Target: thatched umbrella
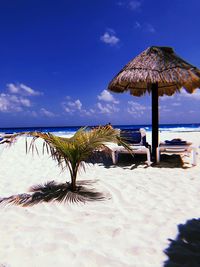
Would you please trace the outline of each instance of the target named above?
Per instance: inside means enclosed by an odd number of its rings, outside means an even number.
[[[114,78],[109,84],[108,89],[114,92],[121,93],[128,91],[134,96],[142,96],[147,92],[152,94],[152,156],[155,161],[156,155],[156,149],[158,145],[158,97],[161,96],[166,95],[170,96],[177,92],[180,92],[180,88],[185,88],[188,93],[193,93],[195,89],[200,87],[200,70],[185,61],[175,54],[172,48],[168,47],[161,47],[153,46],[148,48],[135,58],[128,63]]]

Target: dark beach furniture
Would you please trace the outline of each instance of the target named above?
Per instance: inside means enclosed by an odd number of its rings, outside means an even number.
[[[146,140],[146,133],[145,129],[141,128],[142,129],[124,129],[120,130],[120,137],[124,140],[131,145],[141,145],[146,147],[150,147]]]
[[[160,156],[162,153],[169,154],[176,154],[184,156],[190,156],[191,152],[192,154],[192,165],[197,165],[197,147],[196,147],[191,143],[177,138],[177,139],[170,140],[166,140],[165,142],[160,143],[158,147],[157,148],[157,153],[156,158],[157,162],[160,162]]]
[[[152,158],[155,163],[156,161],[156,149],[158,145],[159,138],[158,134],[159,130],[159,97],[166,95],[171,96],[185,88],[187,93],[193,93],[195,89],[200,88],[200,70],[186,61],[176,54],[174,50],[170,47],[151,46],[127,63],[112,80],[108,85],[108,89],[113,92],[119,93],[128,92],[134,96],[142,96],[146,93],[151,93],[152,97]]]
[[[145,129],[141,129],[143,128],[139,129],[126,129],[120,130],[120,137],[129,144],[130,147],[133,154],[146,154],[147,158],[147,165],[149,166],[151,165],[150,152],[150,145],[147,143],[146,138],[146,133]],[[110,147],[112,155],[112,159],[114,165],[115,164],[118,162],[118,155],[121,153],[130,153],[122,146],[119,145],[117,146]]]

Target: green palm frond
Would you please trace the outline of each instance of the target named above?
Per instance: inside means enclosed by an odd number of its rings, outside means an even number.
[[[85,127],[78,130],[73,136],[69,138],[56,136],[50,133],[32,132],[28,132],[16,134],[15,133],[14,137],[25,135],[26,136],[32,136],[33,138],[28,148],[27,145],[27,151],[37,150],[37,146],[35,144],[36,139],[41,138],[44,142],[43,147],[43,151],[45,150],[52,155],[52,157],[58,160],[58,163],[60,158],[64,158],[70,161],[77,160],[86,160],[94,150],[106,146],[107,142],[119,143],[127,148],[127,150],[130,150],[128,144],[121,139],[118,134],[118,131],[114,129],[106,127],[99,127],[95,129],[88,131],[86,127]]]
[[[44,142],[43,147],[43,153],[46,148],[47,153],[50,153],[53,159],[55,159],[58,163],[63,169],[67,167],[69,170],[71,175],[78,170],[81,166],[81,162],[88,160],[94,151],[100,149],[98,148],[106,147],[106,143],[112,142],[119,143],[127,149],[131,154],[131,151],[127,143],[122,140],[119,136],[118,131],[112,128],[106,127],[99,127],[89,131],[86,127],[85,127],[78,130],[73,136],[69,138],[56,136],[50,133],[32,132],[25,133],[21,133],[14,136],[21,135],[32,136],[33,138],[30,144],[25,146],[27,151],[36,151],[36,153],[39,153],[35,142],[38,138],[42,138]]]
[[[42,153],[46,152],[50,154],[52,158],[56,160],[59,166],[61,166],[63,171],[66,167],[70,171],[71,183],[57,184],[54,182],[50,182],[44,185],[39,185],[31,188],[31,194],[23,194],[7,198],[1,201],[22,206],[32,205],[44,201],[64,201],[77,202],[81,201],[83,202],[93,200],[101,200],[102,196],[101,194],[92,190],[87,190],[84,186],[79,186],[76,180],[78,171],[82,168],[84,170],[84,163],[93,155],[95,150],[106,147],[106,143],[112,142],[120,144],[125,147],[129,151],[131,151],[128,145],[120,138],[117,130],[107,127],[99,127],[89,131],[86,127],[79,129],[71,138],[67,138],[56,136],[50,133],[32,132],[21,133],[13,135],[13,142],[16,137],[24,135],[33,137],[30,143],[26,142],[26,151],[39,153],[37,147],[36,140],[39,138],[43,139]]]

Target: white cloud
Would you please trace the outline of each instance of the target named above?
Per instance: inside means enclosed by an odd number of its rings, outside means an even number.
[[[144,32],[152,33],[152,34],[156,32],[156,30],[154,26],[152,24],[148,23],[141,23],[137,21],[136,20],[134,27],[135,29],[140,30]]]
[[[17,84],[9,83],[8,85],[7,83],[7,88],[10,93],[13,94],[18,94],[30,96],[35,96],[40,95],[43,93],[38,91],[37,91],[26,85],[22,83],[21,84]]]
[[[175,95],[170,96],[166,95],[165,95],[158,98],[162,101],[164,101],[171,100],[175,98]],[[177,100],[177,99],[176,98],[176,100]]]
[[[90,110],[89,108],[90,113],[95,113],[95,110],[91,108]]]
[[[71,113],[73,112],[69,109],[71,108],[65,107],[64,107],[65,112],[70,113]]]
[[[92,116],[90,115],[94,114],[95,111],[93,109],[85,110],[87,109],[82,109],[80,114],[82,117],[86,115],[87,116]]]
[[[103,91],[101,95],[97,97],[101,99],[100,100],[109,102],[110,103],[103,104],[99,102],[93,107],[95,108],[84,108],[82,103],[79,99],[75,100],[72,100],[71,97],[69,102],[69,98],[65,98],[65,100],[62,104],[64,111],[69,114],[72,115],[76,114],[82,117],[87,116],[95,116],[99,114],[100,113],[105,114],[109,114],[120,111],[119,110],[119,108],[117,108],[115,104],[119,102],[117,101],[109,95]]]
[[[124,6],[124,2],[120,1],[116,3],[117,5],[121,7],[122,6]]]
[[[23,111],[30,114],[30,109],[28,112],[27,108],[31,108],[32,104],[30,100],[29,97],[43,94],[40,92],[36,91],[22,83],[20,84],[8,83],[6,86],[8,93],[1,93],[0,96],[0,112],[19,112]]]
[[[163,106],[159,106],[159,109],[161,113],[170,112],[173,110],[169,107],[171,106],[167,106],[165,105]]]
[[[177,93],[171,96],[169,96],[165,95],[165,96],[159,98],[163,101],[168,100],[176,100],[176,102],[178,102],[182,100],[180,99],[186,98],[190,98],[196,100],[200,100],[200,91],[199,89],[195,89],[197,90],[193,93],[192,94],[188,93],[187,92],[185,89],[183,89],[179,92],[181,93]]]
[[[67,97],[66,98],[67,102],[63,102],[63,104],[62,104],[65,111],[65,112],[70,113],[74,113],[76,111],[81,111],[82,109],[82,104],[80,100],[78,99],[74,101],[67,101],[71,98]]]
[[[23,84],[21,84],[19,85],[22,90],[24,90],[24,92],[25,92],[29,95],[36,96],[37,95],[41,95],[42,93],[38,91],[36,91],[33,89]]]
[[[193,93],[192,94],[188,93],[187,92],[185,89],[183,89],[179,92],[181,93],[177,93],[171,96],[167,96],[167,95],[160,97],[160,100],[164,101],[169,100],[171,101],[172,99],[175,100],[177,101],[175,102],[178,102],[182,100],[180,99],[186,98],[190,98],[198,100],[200,100],[200,91],[199,89],[195,89],[197,90]]]
[[[73,107],[76,111],[76,109],[81,110],[82,106],[82,104],[78,98],[77,100],[73,102],[71,101],[70,101],[66,104],[70,107]]]
[[[112,46],[113,46],[119,43],[120,40],[116,35],[114,31],[115,30],[109,29],[100,37],[100,39],[101,41]]]
[[[133,101],[128,101],[128,103],[127,112],[133,115],[139,115],[137,116],[142,115],[143,115],[145,110],[147,109],[145,106]]]
[[[38,117],[38,115],[36,111],[28,111],[30,112],[26,112],[29,114],[33,117]]]
[[[129,5],[128,3],[130,9],[135,11],[136,10],[140,8],[141,6],[141,1],[137,0],[133,0],[129,1]]]
[[[19,112],[23,110],[23,108],[26,108],[31,106],[31,104],[30,100],[26,98],[13,95],[9,94],[1,93],[0,96],[0,111],[3,112]]]
[[[112,104],[108,104],[102,105],[103,104],[98,102],[97,104],[98,110],[99,108],[100,113],[109,114],[116,112],[118,112],[120,109],[116,107],[116,106]]]
[[[146,24],[145,26],[145,30],[150,33],[155,33],[156,31],[153,25],[151,24]]]
[[[41,114],[47,117],[55,117],[55,114],[53,112],[49,111],[44,108],[41,108],[40,111]]]
[[[120,7],[128,8],[128,9],[133,11],[140,10],[140,9],[142,5],[142,0],[124,0],[122,1],[118,1],[116,4]]]
[[[182,104],[179,102],[175,102],[171,104],[172,106],[177,107],[175,106],[180,106]]]
[[[6,85],[6,88],[9,93],[1,93],[0,96],[0,112],[19,112],[23,111],[30,114],[30,111],[27,110],[28,107],[29,109],[32,105],[31,101],[30,101],[29,97],[39,95],[43,93],[36,91],[22,83],[20,84],[19,84],[10,83]]]
[[[141,29],[142,26],[140,22],[136,21],[134,27],[136,29]]]
[[[200,100],[200,91],[198,88],[194,93],[190,94],[185,91],[187,90],[182,90],[180,94],[181,97],[191,98],[196,100]]]
[[[94,113],[96,112],[92,109],[88,109],[88,110],[81,107],[83,106],[80,100],[78,99],[74,101],[72,101],[70,96],[69,98],[68,96],[64,99],[68,100],[62,103],[63,108],[65,112],[71,114],[71,115],[75,113],[77,113],[81,116],[89,116],[93,113]],[[70,99],[71,101],[67,101]]]
[[[0,97],[0,111],[5,112],[7,112],[9,109],[10,103],[9,105],[9,100],[6,96],[5,94],[1,94]]]
[[[12,83],[8,83],[10,84],[7,84],[8,91],[11,93],[19,93],[19,87],[16,86]]]
[[[109,91],[105,90],[103,90],[100,95],[97,96],[99,100],[107,102],[111,102],[117,104],[120,102],[118,101],[117,101]]]
[[[148,113],[150,112],[148,111],[152,108],[151,107],[147,107],[136,102],[132,101],[128,101],[128,108],[127,106],[126,111],[134,117],[136,118],[144,116],[145,112]]]

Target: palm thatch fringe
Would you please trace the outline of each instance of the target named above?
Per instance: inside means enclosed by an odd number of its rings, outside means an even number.
[[[113,79],[109,84],[108,89],[114,92],[123,93],[121,92],[129,91],[131,95],[137,96],[141,96],[147,92],[150,93],[152,89],[152,84],[158,83],[159,96],[166,95],[171,95],[175,93],[175,92],[179,92],[182,87],[185,88],[188,93],[192,93],[196,88],[200,88],[200,70],[188,63],[177,55],[175,53],[172,48],[168,47],[162,47],[152,46],[147,49],[140,54],[128,63]]]
[[[29,191],[32,193],[26,194],[27,193],[15,195],[8,197],[4,198],[0,198],[0,203],[6,205],[10,204],[12,205],[16,205],[24,207],[31,206],[37,204],[41,202],[50,202],[54,201],[76,203],[80,202],[84,203],[90,201],[97,201],[104,200],[105,196],[101,193],[96,191],[92,188],[89,189],[84,186],[87,185],[91,185],[92,181],[81,181],[77,182],[77,187],[75,192],[72,189],[71,183],[61,183],[59,184],[53,181],[48,182],[43,185],[38,185],[32,186]]]

